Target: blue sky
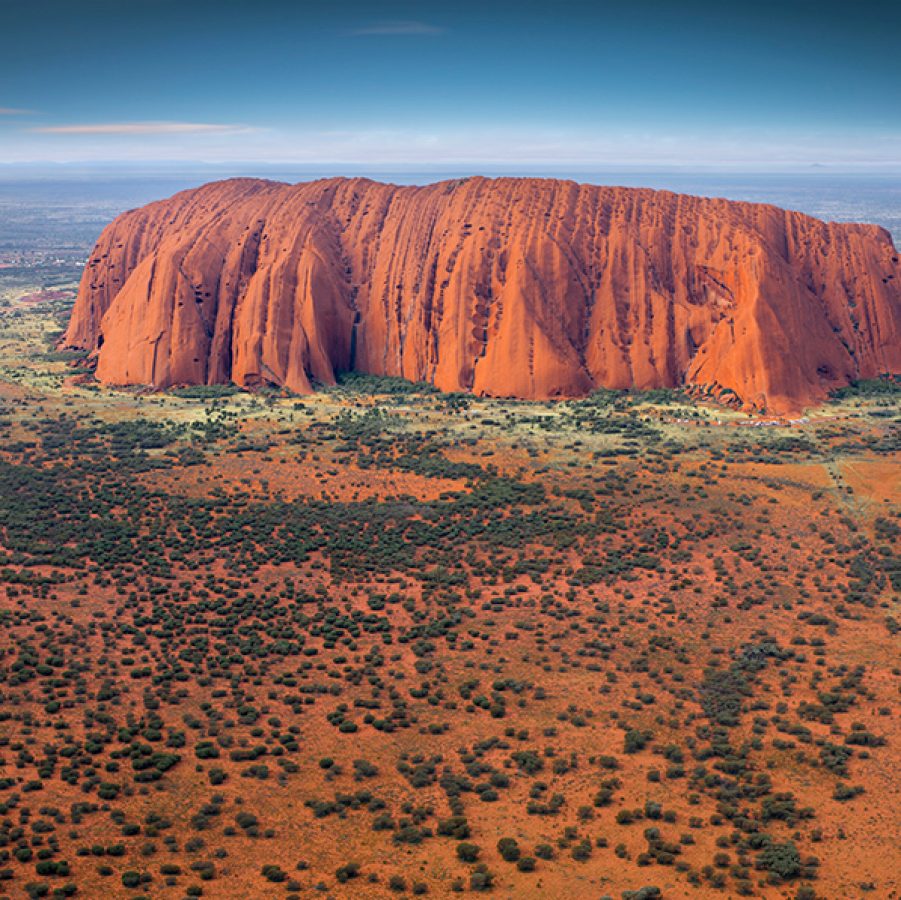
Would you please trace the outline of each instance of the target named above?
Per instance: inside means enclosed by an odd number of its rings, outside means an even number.
[[[97,161],[259,162],[492,167],[678,166],[792,169],[823,165],[838,169],[901,169],[901,67],[898,63],[901,4],[885,2],[666,2],[655,0],[538,3],[530,2],[361,3],[204,0],[0,0],[0,162]]]

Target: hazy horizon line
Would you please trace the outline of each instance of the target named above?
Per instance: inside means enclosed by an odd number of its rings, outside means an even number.
[[[706,162],[684,163],[595,162],[591,161],[559,163],[540,161],[518,161],[512,164],[501,161],[375,162],[325,160],[310,162],[236,159],[231,161],[177,160],[112,160],[78,160],[0,161],[0,172],[24,171],[97,170],[138,174],[158,172],[200,172],[212,170],[275,170],[319,173],[346,170],[386,173],[441,173],[467,171],[474,175],[485,173],[515,177],[531,172],[564,173],[614,172],[755,174],[770,175],[814,175],[821,174],[852,175],[856,174],[901,175],[901,164],[869,163],[844,164],[830,163],[776,163],[769,165]]]

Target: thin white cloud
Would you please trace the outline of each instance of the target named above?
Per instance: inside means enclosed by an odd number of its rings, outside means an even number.
[[[29,128],[11,128],[12,120],[7,120],[0,145],[0,169],[4,163],[111,161],[183,161],[322,166],[318,171],[340,171],[341,165],[411,171],[423,167],[451,170],[526,172],[551,170],[590,173],[614,167],[730,168],[737,171],[795,171],[817,162],[837,171],[864,170],[899,172],[899,132],[888,129],[810,131],[804,128],[767,131],[759,127],[736,129],[720,127],[706,131],[606,123],[552,128],[530,123],[500,122],[480,126],[441,121],[420,122],[414,127],[377,128],[355,127],[332,128],[219,126],[219,131],[185,132],[185,122],[154,136],[147,132],[114,132],[108,125],[99,133],[37,134]]]
[[[8,116],[27,115],[32,113],[32,110],[9,107],[0,107],[0,116]]]
[[[150,121],[146,122],[94,123],[38,127],[30,130],[38,133],[64,135],[139,135],[200,134],[245,133],[254,130],[247,126],[228,124],[200,123],[165,121]]]
[[[434,35],[443,33],[445,29],[421,21],[409,20],[379,22],[375,24],[354,29],[351,33],[356,36],[390,36],[399,35],[403,36]]]

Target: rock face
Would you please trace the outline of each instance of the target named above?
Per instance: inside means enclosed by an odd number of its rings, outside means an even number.
[[[639,189],[598,187],[557,180],[472,178],[420,187],[386,185],[363,179],[333,179],[293,185],[244,178],[214,183],[123,214],[104,230],[88,263],[63,344],[97,352],[97,377],[105,383],[155,386],[234,382],[247,386],[269,383],[306,393],[314,380],[332,384],[336,372],[351,370],[430,382],[443,390],[525,398],[579,396],[597,387],[669,387],[685,384],[776,412],[795,411],[852,380],[901,370],[901,264],[888,232],[876,226],[827,223],[779,208]]]

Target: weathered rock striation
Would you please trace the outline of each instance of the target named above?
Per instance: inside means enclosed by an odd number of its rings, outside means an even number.
[[[294,185],[245,178],[213,183],[125,213],[106,228],[88,262],[63,345],[96,351],[98,379],[111,384],[165,387],[180,384],[276,384],[305,393],[314,381],[333,383],[336,372],[351,370],[430,382],[444,390],[523,398],[577,397],[597,387],[670,387],[685,384],[778,413],[798,410],[853,380],[901,370],[901,264],[888,232],[876,226],[829,223],[774,207],[640,189],[590,186],[559,180],[476,177],[421,186],[394,186],[363,179],[332,179]]]

